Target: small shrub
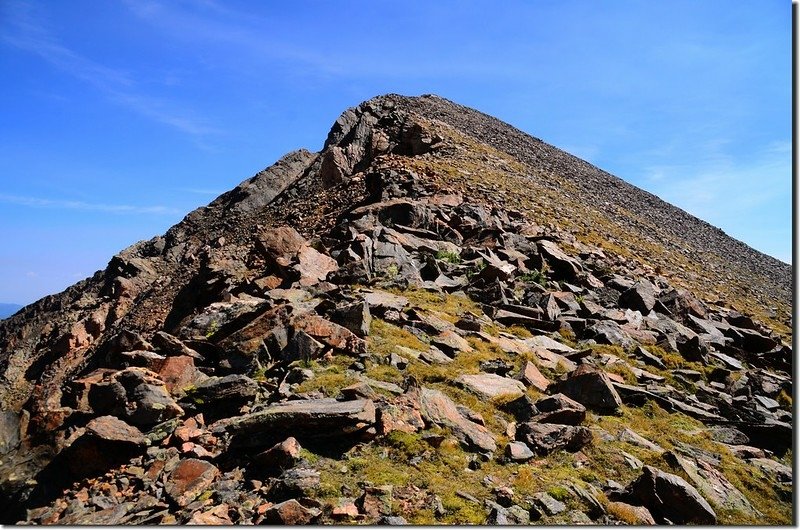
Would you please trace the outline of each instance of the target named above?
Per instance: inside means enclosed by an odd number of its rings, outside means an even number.
[[[617,502],[609,502],[606,508],[609,514],[616,519],[629,525],[637,525],[642,523],[635,511],[628,505]]]
[[[562,501],[562,502],[568,500],[571,496],[570,492],[565,488],[561,486],[556,486],[548,489],[547,493],[552,497],[557,500]]]
[[[461,259],[459,253],[452,251],[447,251],[441,250],[436,253],[436,259],[444,261],[453,264],[461,264]]]
[[[776,399],[781,406],[785,409],[790,410],[792,409],[793,402],[792,398],[785,390],[781,390]]]

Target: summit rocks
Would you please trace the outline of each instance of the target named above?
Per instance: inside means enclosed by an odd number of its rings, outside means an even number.
[[[134,245],[111,259],[105,270],[0,322],[0,522],[40,524],[314,524],[485,523],[614,524],[633,521],[686,524],[791,523],[792,370],[790,269],[619,179],[496,120],[432,95],[413,99],[389,94],[342,113],[319,153],[297,150],[195,212],[160,236]]]

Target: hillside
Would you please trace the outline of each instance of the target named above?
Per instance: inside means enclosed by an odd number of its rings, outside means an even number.
[[[438,97],[377,97],[341,114],[319,153],[297,150],[182,220],[165,234],[119,252],[103,271],[0,322],[0,483],[2,522],[85,524],[373,522],[454,523],[792,523],[791,269],[656,197],[489,116]]]

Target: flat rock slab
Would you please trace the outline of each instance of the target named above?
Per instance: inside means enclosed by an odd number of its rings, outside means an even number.
[[[164,489],[166,494],[177,504],[182,507],[186,506],[207,489],[219,474],[219,470],[212,464],[203,460],[191,458],[180,461],[165,482]]]
[[[552,352],[564,354],[573,353],[577,351],[573,348],[559,342],[545,335],[539,335],[541,336],[536,336],[523,340],[527,345],[533,348],[543,348]]]
[[[382,313],[388,310],[402,311],[410,303],[406,297],[396,295],[383,291],[374,291],[366,294],[365,299],[371,310],[375,309],[378,313]]]
[[[530,422],[521,424],[518,428],[516,434],[516,439],[525,443],[531,450],[540,455],[546,455],[558,450],[562,449],[572,452],[576,452],[586,445],[592,442],[593,436],[591,431],[587,427],[553,424],[542,424]]]
[[[495,438],[485,427],[471,421],[462,414],[452,400],[440,391],[426,388],[421,388],[419,394],[420,412],[426,423],[433,424],[443,427],[450,427],[461,441],[467,445],[484,451],[493,452],[497,449]]]
[[[525,387],[520,381],[494,374],[480,373],[482,374],[468,374],[458,377],[455,381],[456,384],[478,395],[483,398],[490,399],[500,396],[506,395],[516,397],[521,396],[525,391]]]
[[[265,445],[276,436],[319,437],[352,435],[364,431],[376,422],[376,410],[373,401],[364,399],[345,401],[338,401],[332,398],[314,399],[315,400],[294,401],[270,406],[263,410],[228,420],[224,420],[212,427],[215,431],[226,430],[234,436],[236,446],[256,446]]]

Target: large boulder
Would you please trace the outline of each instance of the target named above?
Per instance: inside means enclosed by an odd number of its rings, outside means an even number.
[[[559,393],[539,400],[534,403],[538,413],[532,417],[532,420],[540,423],[551,423],[569,425],[578,425],[582,423],[586,416],[586,408],[582,405],[563,394]]]
[[[449,427],[464,445],[486,452],[493,452],[497,449],[495,436],[483,426],[476,423],[465,417],[453,401],[440,391],[431,389],[422,388],[419,392],[420,413],[427,424],[431,424],[442,427]]]
[[[374,425],[376,420],[376,410],[373,402],[365,399],[342,401],[330,398],[287,402],[270,406],[260,411],[218,422],[212,428],[216,431],[227,431],[233,435],[235,445],[247,447],[264,446],[274,442],[276,438],[290,434],[300,439],[304,438],[337,437],[361,434]]]
[[[667,473],[650,466],[645,466],[641,475],[626,488],[627,492],[640,503],[646,507],[656,518],[680,525],[691,524],[715,524],[717,520],[716,514],[709,504],[694,487],[678,476]]]
[[[585,364],[580,366],[563,380],[558,383],[558,390],[570,398],[591,409],[601,412],[616,412],[622,404],[622,400],[614,388],[607,374],[603,371]]]
[[[529,422],[518,425],[516,433],[516,440],[524,442],[531,450],[540,455],[546,455],[558,450],[563,449],[574,453],[593,441],[592,433],[587,427],[553,424],[544,424]]]
[[[639,280],[631,287],[622,293],[619,298],[619,304],[621,307],[628,308],[646,315],[652,311],[656,302],[655,291],[653,286],[648,280]]]
[[[479,374],[466,374],[459,377],[455,380],[456,384],[474,393],[484,399],[490,399],[502,396],[509,396],[518,397],[524,394],[525,390],[524,386],[520,381],[494,374],[481,373]]]

